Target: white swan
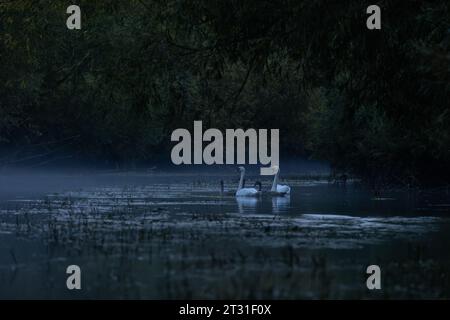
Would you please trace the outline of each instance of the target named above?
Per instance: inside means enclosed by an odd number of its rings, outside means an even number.
[[[279,171],[280,171],[278,166],[274,166],[272,167],[275,172],[274,178],[271,190],[270,192],[273,193],[281,195],[290,194],[290,192],[291,188],[287,185],[279,185],[278,182]]]
[[[235,195],[237,197],[253,197],[258,196],[262,193],[261,192],[254,188],[243,188],[243,185],[245,173],[245,168],[243,167],[239,167],[240,175],[241,173],[239,185]]]

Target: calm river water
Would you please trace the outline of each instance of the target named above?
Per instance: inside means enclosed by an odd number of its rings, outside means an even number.
[[[416,298],[450,298],[450,197],[447,189],[385,191],[377,197],[363,186],[351,180],[345,187],[318,180],[292,178],[282,181],[292,187],[290,197],[274,197],[267,195],[253,199],[237,199],[230,193],[221,194],[219,182],[223,178],[226,191],[232,191],[237,185],[237,176],[123,173],[80,176],[64,175],[1,176],[0,188],[0,298],[71,298],[137,298],[162,299],[199,298],[265,299]],[[66,289],[66,267],[73,264],[80,266],[82,274],[82,290]],[[380,265],[382,278],[382,290],[368,290],[366,286],[366,268],[370,265]],[[270,179],[261,180],[264,190],[270,188]],[[247,186],[253,185],[254,179],[248,177]]]

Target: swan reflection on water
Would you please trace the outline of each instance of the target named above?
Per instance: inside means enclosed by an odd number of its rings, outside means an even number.
[[[255,197],[236,197],[238,208],[239,213],[255,213],[257,212],[269,214],[271,213],[276,214],[282,213],[289,212],[290,206],[290,196],[279,196],[275,197],[261,197],[263,198]]]
[[[273,213],[277,213],[288,212],[290,207],[290,197],[291,196],[287,195],[286,196],[272,197],[272,211]]]
[[[257,205],[260,200],[259,198],[253,197],[236,197],[236,200],[238,205],[239,213],[250,212],[255,212],[256,210]]]

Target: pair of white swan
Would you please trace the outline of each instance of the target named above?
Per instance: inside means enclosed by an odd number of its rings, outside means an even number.
[[[253,197],[261,195],[262,191],[255,188],[243,188],[243,184],[245,175],[245,167],[239,167],[240,173],[241,174],[239,183],[238,188],[236,192],[236,197]],[[278,185],[279,167],[274,165],[272,168],[275,173],[274,178],[271,189],[269,193],[272,195],[283,195],[290,194],[290,187],[286,185]]]

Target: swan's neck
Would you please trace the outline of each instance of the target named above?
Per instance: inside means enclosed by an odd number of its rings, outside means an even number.
[[[244,178],[245,172],[243,171],[242,170],[239,183],[238,190],[242,189],[243,188]]]
[[[272,186],[271,191],[277,191],[277,187],[278,181],[279,169],[274,176],[274,178]]]

